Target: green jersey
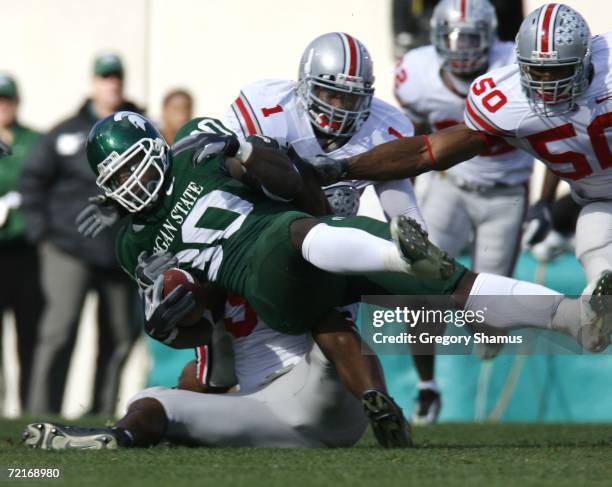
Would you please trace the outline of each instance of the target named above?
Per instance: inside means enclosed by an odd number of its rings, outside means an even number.
[[[149,253],[167,251],[178,257],[181,267],[199,269],[213,282],[217,282],[230,291],[243,295],[248,264],[256,241],[262,232],[281,214],[289,211],[297,218],[309,215],[295,211],[291,205],[269,199],[265,195],[230,176],[225,169],[223,157],[219,157],[195,166],[192,161],[198,132],[232,133],[217,120],[208,118],[195,118],[179,130],[171,152],[172,156],[170,167],[165,176],[166,180],[154,208],[148,213],[142,213],[131,216],[119,237],[117,248],[118,261],[133,277],[138,255],[143,251]]]
[[[0,197],[12,191],[18,191],[18,185],[19,179],[23,165],[35,143],[39,136],[39,133],[16,122],[11,128],[13,133],[12,152],[10,156],[4,156],[0,162]],[[0,243],[7,242],[17,239],[23,238],[25,233],[25,223],[24,218],[19,209],[13,209],[9,214],[7,222],[0,229]]]
[[[295,334],[305,333],[332,308],[358,301],[363,294],[448,294],[452,292],[465,269],[459,265],[451,279],[423,280],[407,274],[383,273],[345,276],[324,271],[307,262],[291,242],[290,231],[292,222],[299,218],[313,218],[308,214],[297,211],[289,204],[275,201],[227,175],[222,157],[194,166],[192,162],[199,132],[227,130],[217,120],[201,118],[191,121],[179,131],[172,149],[173,155],[170,168],[166,173],[166,180],[155,207],[147,214],[135,214],[118,239],[118,258],[123,267],[133,276],[140,252],[168,251],[177,256],[182,267],[202,270],[209,280],[247,299],[259,317],[271,327],[281,332]],[[319,222],[332,226],[357,228],[387,240],[391,239],[388,224],[364,217],[341,218],[329,216],[316,218]]]

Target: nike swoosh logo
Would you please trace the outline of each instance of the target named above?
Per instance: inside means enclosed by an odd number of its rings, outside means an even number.
[[[595,100],[596,103],[599,104],[609,99],[612,99],[612,94],[609,94],[609,95],[597,98]]]
[[[173,188],[175,181],[175,179],[174,176],[171,184],[166,192],[166,196],[167,194],[168,196],[172,194]]]

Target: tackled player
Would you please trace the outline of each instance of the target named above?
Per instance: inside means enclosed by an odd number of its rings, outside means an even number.
[[[106,195],[125,207],[132,214],[118,242],[119,261],[134,277],[140,253],[154,251],[156,237],[163,232],[169,235],[168,251],[175,255],[182,266],[200,274],[201,278],[245,297],[261,318],[278,331],[293,334],[311,332],[323,352],[334,364],[343,384],[362,401],[382,446],[407,446],[411,440],[401,411],[387,394],[377,360],[362,354],[359,337],[340,316],[334,317],[334,307],[358,301],[361,294],[451,294],[459,308],[480,309],[485,302],[493,319],[490,325],[505,328],[527,325],[569,333],[588,349],[599,349],[607,345],[607,331],[602,329],[603,313],[598,300],[571,300],[538,285],[490,275],[475,275],[453,261],[428,241],[425,234],[414,221],[403,218],[393,220],[390,231],[386,224],[363,217],[336,219],[329,217],[315,218],[273,198],[289,199],[300,189],[301,177],[283,152],[240,141],[216,120],[195,119],[180,130],[171,156],[160,134],[149,121],[135,113],[119,112],[97,123],[88,137],[88,158]],[[198,327],[177,326],[195,305],[193,295],[180,286],[163,299],[162,287],[156,283],[146,294],[147,333],[178,349],[208,342],[213,324],[204,317]],[[533,309],[526,303],[510,315],[486,294],[514,294],[514,308],[519,308],[523,294],[551,294],[551,306]],[[605,274],[588,290],[596,295],[607,294],[612,284],[612,274]],[[71,435],[66,429],[53,427],[55,434],[39,436],[34,445],[53,447],[52,435]],[[159,410],[171,421],[172,417],[157,400]],[[184,195],[197,193],[197,199]]]

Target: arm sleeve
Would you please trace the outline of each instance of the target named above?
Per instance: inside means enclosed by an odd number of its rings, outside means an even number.
[[[43,239],[47,230],[49,199],[51,188],[57,176],[59,163],[58,157],[55,147],[55,137],[50,133],[38,139],[24,165],[20,181],[19,190],[22,196],[22,210],[26,220],[26,236],[32,242],[37,242]]]
[[[374,187],[386,216],[389,220],[397,216],[404,215],[412,218],[418,222],[426,231],[426,226],[417,204],[416,198],[412,184],[409,179],[398,180],[382,181],[374,183]]]

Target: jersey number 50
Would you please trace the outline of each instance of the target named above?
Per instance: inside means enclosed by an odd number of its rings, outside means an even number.
[[[482,99],[482,104],[489,112],[494,113],[496,112],[507,103],[507,97],[499,89],[495,89],[485,95]],[[489,77],[480,80],[472,86],[472,90],[475,95],[478,96],[482,95],[488,88],[492,89],[496,87],[493,78]]]

